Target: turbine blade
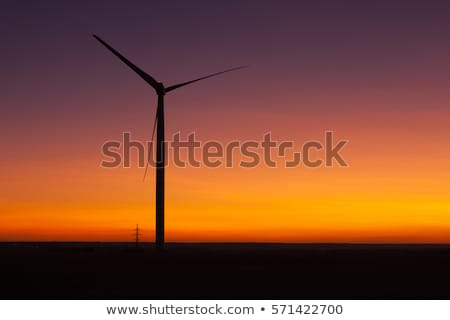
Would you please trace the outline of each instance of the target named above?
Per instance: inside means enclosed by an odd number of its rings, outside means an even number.
[[[149,84],[150,84],[156,91],[158,87],[158,83],[153,77],[146,73],[138,67],[113,48],[99,37],[96,34],[92,36],[115,55],[124,63],[140,76],[141,78]]]
[[[241,66],[235,68],[229,69],[219,72],[204,76],[193,80],[178,84],[170,86],[165,89],[165,92],[169,92],[176,89],[201,80],[215,76],[225,73],[240,69],[248,67],[249,66]]]
[[[149,163],[152,158],[152,154],[154,138],[157,124],[157,120],[158,110],[156,111],[155,118],[152,133],[151,141],[151,145],[149,149],[148,156],[146,164],[145,173],[144,171],[143,181],[145,181],[147,174],[149,166]]]

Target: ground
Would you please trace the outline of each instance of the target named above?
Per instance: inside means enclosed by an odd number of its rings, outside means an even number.
[[[0,261],[1,283],[0,298],[7,299],[399,299],[450,298],[450,245],[356,245],[334,244],[175,244],[168,244],[164,252],[159,252],[150,244],[142,244],[137,248],[131,243],[2,243],[0,247]]]

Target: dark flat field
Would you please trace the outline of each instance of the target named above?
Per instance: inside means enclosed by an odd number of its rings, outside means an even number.
[[[138,248],[126,243],[1,243],[0,248],[0,298],[5,299],[400,299],[450,299],[450,245],[364,245],[318,244],[169,244],[164,252],[156,252],[151,244],[143,244]]]

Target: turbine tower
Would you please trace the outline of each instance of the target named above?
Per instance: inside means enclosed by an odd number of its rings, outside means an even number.
[[[247,67],[247,66],[238,67],[207,75],[193,80],[166,87],[160,82],[156,81],[153,77],[146,73],[122,55],[99,37],[93,34],[93,37],[109,50],[137,74],[154,89],[157,95],[158,99],[155,122],[157,130],[156,153],[156,240],[156,247],[159,249],[163,249],[164,245],[164,214],[165,164],[164,109],[164,97],[166,93],[198,81],[222,74],[228,72]]]

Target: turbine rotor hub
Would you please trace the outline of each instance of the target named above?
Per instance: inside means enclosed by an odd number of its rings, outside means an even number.
[[[165,94],[165,88],[162,82],[157,82],[157,84],[156,88],[155,88],[158,93],[158,94],[163,95]]]

